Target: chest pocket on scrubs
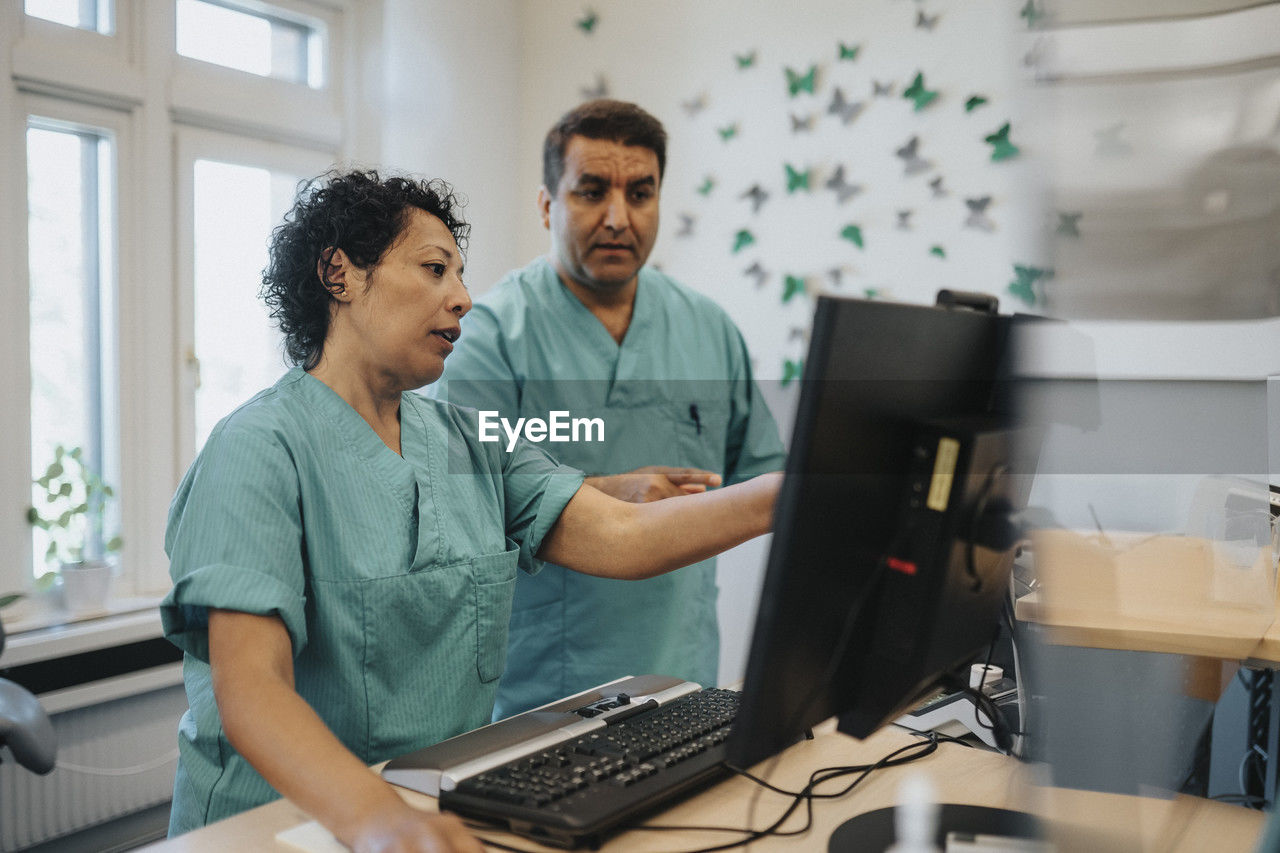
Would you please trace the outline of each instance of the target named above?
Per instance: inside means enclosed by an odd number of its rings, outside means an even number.
[[[472,562],[475,615],[477,668],[479,679],[486,683],[498,679],[504,669],[519,550],[513,549],[505,552],[473,558]]]
[[[674,423],[674,431],[678,447],[678,464],[701,468],[723,474],[729,415],[729,405],[722,401],[698,402],[691,401],[671,404],[670,416]]]

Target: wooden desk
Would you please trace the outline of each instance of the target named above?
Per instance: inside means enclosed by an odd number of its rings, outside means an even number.
[[[1193,798],[1166,800],[1047,788],[1034,784],[1035,769],[997,753],[944,743],[935,754],[910,765],[875,772],[845,798],[815,803],[815,824],[807,834],[791,838],[768,838],[751,844],[751,851],[824,851],[829,834],[848,817],[895,804],[897,784],[910,772],[927,772],[944,802],[1011,808],[1041,814],[1053,822],[1058,850],[1121,851],[1252,851],[1263,825],[1264,814],[1240,807]],[[768,761],[755,769],[781,788],[799,789],[814,768],[871,762],[917,738],[890,726],[863,742],[838,734],[829,723],[820,728],[816,738],[788,749],[772,768]],[[650,823],[660,825],[766,826],[783,813],[790,799],[763,790],[743,778],[731,778],[651,818]],[[169,853],[221,853],[228,850],[289,849],[275,841],[275,834],[309,820],[307,815],[283,799],[147,849]],[[607,853],[647,853],[690,849],[734,840],[734,834],[695,831],[659,832],[631,830],[616,836],[602,848]],[[527,850],[551,850],[503,832],[481,835]],[[434,812],[435,799],[399,788],[408,802]],[[802,806],[784,828],[801,826],[804,819]]]
[[[1253,567],[1241,568],[1225,560],[1219,544],[1190,537],[1111,533],[1106,539],[1063,530],[1045,530],[1033,535],[1040,589],[1016,601],[1015,618],[1044,626],[1046,641],[1058,645],[1178,654],[1223,660],[1280,663],[1280,613],[1268,551],[1261,551]]]

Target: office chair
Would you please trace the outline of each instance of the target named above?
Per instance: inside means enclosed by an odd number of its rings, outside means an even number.
[[[56,736],[49,718],[35,696],[19,685],[6,679],[0,678],[0,748],[6,746],[20,765],[38,774],[47,774],[54,769],[56,762]],[[6,634],[0,621],[0,654],[4,648]]]

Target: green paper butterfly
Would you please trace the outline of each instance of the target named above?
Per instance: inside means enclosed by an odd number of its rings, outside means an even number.
[[[755,64],[757,55],[755,51],[744,54],[734,54],[738,69],[746,69],[751,67]]]
[[[598,17],[594,11],[587,11],[583,18],[577,20],[576,24],[583,32],[588,34],[592,33],[594,28],[598,21]]]
[[[1039,280],[1053,276],[1052,270],[1015,264],[1013,264],[1016,280],[1010,283],[1007,288],[1008,292],[1024,301],[1029,306],[1034,306],[1037,300],[1033,285]]]
[[[709,195],[715,184],[714,179],[708,175],[704,180],[704,181],[696,190],[700,195],[707,196]]]
[[[784,359],[783,370],[780,385],[784,387],[802,376],[803,370],[803,361],[793,361],[789,359]]]
[[[809,190],[811,170],[798,171],[789,164],[784,164],[786,172],[787,188],[787,192],[791,193],[799,189]]]
[[[854,60],[859,52],[860,45],[849,45],[841,41],[838,45],[838,60]]]
[[[934,245],[929,250],[930,254],[939,258],[944,259],[946,258],[946,253],[944,248],[940,245]]]
[[[1029,27],[1034,27],[1038,21],[1042,18],[1044,13],[1038,8],[1033,0],[1028,0],[1020,11],[1019,16],[1025,18]]]
[[[994,133],[985,137],[985,141],[993,146],[991,161],[1000,161],[1014,157],[1019,153],[1019,149],[1009,141],[1010,123],[1006,122],[1001,128]]]
[[[794,296],[805,293],[805,280],[801,277],[786,275],[782,300],[783,303],[788,303]]]
[[[863,291],[866,299],[873,300],[881,296],[881,290],[877,288],[868,288]]]
[[[736,253],[744,248],[753,244],[755,239],[751,232],[745,229],[736,232],[732,252]]]
[[[861,227],[852,223],[844,227],[840,233],[840,237],[853,243],[859,248],[864,248],[864,242]]]
[[[732,124],[716,129],[723,141],[728,141],[732,139],[737,135],[738,129],[737,124]]]
[[[914,111],[920,111],[938,96],[937,90],[929,90],[925,88],[922,72],[918,72],[912,83],[903,93],[903,98],[914,101]]]
[[[814,95],[817,66],[813,64],[803,76],[789,67],[785,69],[789,93],[793,98],[802,90]]]
[[[978,107],[988,103],[988,99],[981,95],[975,94],[966,100],[964,107],[966,112],[971,112]]]

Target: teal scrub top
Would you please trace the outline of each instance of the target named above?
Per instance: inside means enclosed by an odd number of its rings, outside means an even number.
[[[497,411],[512,423],[519,417],[548,419],[552,411],[568,412],[567,418],[601,419],[605,441],[586,441],[587,429],[580,430],[577,441],[541,443],[555,459],[591,474],[621,473],[647,465],[693,466],[721,473],[727,485],[784,467],[784,452],[774,420],[753,380],[745,343],[731,320],[714,302],[650,268],[641,269],[632,320],[620,346],[597,319],[562,283],[545,257],[505,277],[462,321],[463,335],[441,378],[427,393],[479,410]],[[504,717],[625,675],[653,673],[676,676],[709,686],[717,684],[719,649],[715,560],[709,560],[637,583],[597,578],[550,565],[537,575],[517,578],[506,671],[500,684],[494,718]]]
[[[465,412],[410,392],[401,396],[401,457],[389,449],[361,417],[327,385],[296,368],[220,422],[181,483],[170,508],[166,540],[174,587],[160,606],[166,636],[184,651],[184,678],[190,706],[179,724],[180,753],[169,832],[177,834],[269,801],[278,795],[227,742],[214,699],[208,655],[207,608],[219,608],[280,617],[292,642],[296,689],[346,747],[369,764],[396,757],[488,722],[504,661],[510,606],[518,566],[532,572],[541,566],[532,556],[582,481],[582,473],[560,466],[537,447],[522,443],[511,452],[477,441]]]

